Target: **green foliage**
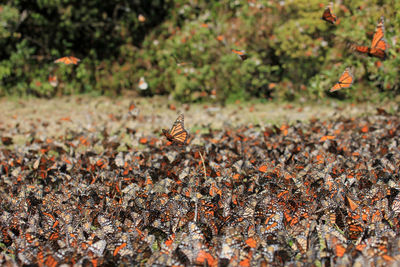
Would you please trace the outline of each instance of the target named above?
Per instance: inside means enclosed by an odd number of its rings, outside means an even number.
[[[318,99],[326,96],[366,100],[375,95],[370,92],[380,91],[384,97],[397,94],[399,81],[396,68],[398,59],[395,51],[391,48],[389,59],[378,69],[374,64],[379,60],[355,53],[348,48],[349,42],[370,45],[377,21],[381,14],[385,14],[386,38],[392,48],[396,29],[400,23],[393,19],[397,15],[391,7],[391,1],[349,1],[342,5],[334,5],[333,11],[339,18],[337,25],[331,25],[320,19],[325,7],[318,1],[301,0],[289,2],[267,1],[248,1],[255,4],[250,6],[246,1],[220,1],[216,3],[202,3],[182,1],[171,14],[171,18],[146,37],[143,47],[143,60],[150,62],[143,75],[154,82],[151,89],[170,94],[183,101],[194,101],[205,96],[210,97],[213,90],[217,91],[217,99],[222,101],[252,97],[274,97],[280,99],[292,100],[299,97]],[[353,87],[333,94],[327,93],[347,66],[352,66],[356,80]],[[244,49],[249,55],[249,59],[243,62],[230,52],[230,48]],[[172,54],[182,61],[191,61],[192,65],[179,66],[171,59]],[[224,41],[218,41],[217,36],[224,36]]]
[[[119,80],[123,78],[119,72],[125,60],[134,60],[133,56],[125,57],[126,47],[139,47],[146,33],[163,21],[169,10],[171,3],[167,0],[149,1],[145,0],[133,1],[124,0],[114,1],[106,1],[90,0],[86,1],[60,0],[13,0],[4,5],[0,6],[0,24],[6,27],[0,27],[0,44],[3,48],[0,52],[0,95],[16,94],[20,95],[31,94],[39,96],[52,96],[58,94],[66,94],[88,92],[109,93],[114,94],[120,92],[121,84]],[[64,67],[52,63],[56,58],[71,55],[84,59],[79,67],[69,66]],[[57,75],[60,84],[55,88],[49,87],[47,80],[49,75]],[[139,14],[148,19],[139,22]],[[38,81],[44,85],[42,89]],[[123,71],[122,74],[131,74]]]
[[[326,97],[349,98],[368,101],[378,93],[383,97],[391,97],[399,93],[398,65],[399,61],[396,32],[400,25],[399,3],[387,0],[347,1],[333,5],[333,11],[340,19],[335,26],[320,19],[325,6],[316,0],[279,1],[253,0],[189,1],[185,0],[131,1],[126,0],[110,1],[89,0],[77,3],[71,0],[14,0],[3,6],[0,15],[0,23],[7,26],[0,28],[0,45],[5,48],[0,52],[0,95],[27,94],[48,97],[63,94],[72,94],[90,92],[109,95],[118,94],[125,90],[136,90],[146,95],[169,94],[182,101],[200,101],[205,99],[223,102],[254,97],[292,100],[297,98],[318,99]],[[349,49],[348,44],[370,45],[377,21],[381,14],[385,16],[386,38],[390,47],[388,59],[378,68],[377,59],[354,53]],[[329,89],[347,66],[353,66],[355,82],[352,88],[330,94]],[[55,65],[52,60],[65,55],[74,55],[82,59],[78,66]],[[246,51],[249,58],[243,62],[236,54],[230,52],[232,48]],[[138,83],[141,76],[146,79],[150,89],[144,91],[138,90]],[[59,83],[56,87],[49,86],[47,80],[50,74],[57,76]],[[146,21],[139,21],[139,13],[145,17]]]

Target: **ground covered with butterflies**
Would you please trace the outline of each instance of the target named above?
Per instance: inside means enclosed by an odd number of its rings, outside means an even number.
[[[113,130],[105,124],[83,123],[79,130],[66,128],[52,137],[44,130],[50,122],[37,119],[24,127],[18,124],[11,128],[1,123],[0,174],[1,243],[0,264],[52,266],[63,263],[86,266],[113,265],[191,266],[255,266],[278,265],[293,266],[312,264],[316,266],[349,265],[359,266],[370,265],[379,266],[400,262],[400,189],[398,172],[400,163],[399,138],[400,118],[380,109],[372,114],[354,118],[344,116],[269,125],[226,126],[216,130],[205,125],[203,131],[191,131],[191,142],[186,146],[172,145],[161,135],[160,130],[142,136],[140,125],[150,122],[137,114],[105,116],[120,126]],[[16,136],[26,136],[24,144],[17,144]],[[190,126],[189,116],[185,116],[185,127]],[[57,123],[69,123],[67,118],[61,118]],[[176,113],[169,120],[171,126],[176,117]],[[128,121],[138,122],[130,127]]]

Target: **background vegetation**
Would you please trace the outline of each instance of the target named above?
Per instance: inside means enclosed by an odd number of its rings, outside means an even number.
[[[331,25],[321,20],[321,15],[327,3],[317,0],[279,1],[263,0],[234,1],[166,0],[107,1],[93,0],[82,1],[70,0],[11,0],[0,6],[0,96],[9,95],[50,97],[66,94],[89,93],[115,95],[127,90],[134,90],[146,95],[161,94],[170,94],[179,100],[187,102],[214,99],[221,102],[254,97],[283,100],[305,99],[313,100],[325,97],[350,98],[361,100],[373,100],[390,97],[399,94],[399,50],[397,42],[397,31],[400,27],[400,2],[392,0],[344,0],[334,4],[333,10],[339,18],[337,25]],[[355,54],[346,45],[349,41],[369,46],[377,21],[381,14],[385,16],[386,38],[390,46],[389,57],[380,67],[377,59]],[[326,93],[336,81],[346,66],[353,66],[356,80],[353,88],[332,94]],[[53,60],[66,55],[74,55],[82,60],[78,66],[54,65]],[[231,52],[231,48],[246,50],[249,56],[244,62]],[[141,76],[148,82],[150,88],[142,91],[137,87]],[[51,76],[57,76],[59,83],[55,88],[47,80]]]

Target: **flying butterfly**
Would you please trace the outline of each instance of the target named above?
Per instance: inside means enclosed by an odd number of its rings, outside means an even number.
[[[385,59],[387,55],[386,52],[388,48],[388,45],[385,38],[384,37],[384,18],[385,17],[381,16],[376,27],[374,35],[372,40],[371,47],[364,46],[360,46],[353,44],[351,44],[351,48],[358,52],[368,54],[368,56],[375,57],[379,58],[383,60]]]
[[[339,90],[343,88],[348,88],[353,84],[354,78],[350,70],[350,68],[346,68],[345,70],[339,79],[339,80],[330,90],[330,92],[333,92]]]
[[[138,89],[144,90],[148,89],[148,83],[144,80],[146,79],[142,76],[139,81],[138,87],[140,88]]]
[[[241,50],[231,49],[231,51],[239,56],[243,61],[247,59],[248,57],[244,50]]]
[[[332,24],[335,24],[337,20],[337,16],[333,14],[332,9],[332,3],[330,3],[330,5],[326,7],[323,13],[322,18],[324,20]]]
[[[63,57],[58,59],[53,62],[58,63],[63,63],[67,65],[68,65],[72,64],[77,65],[80,60],[80,59],[77,58],[72,56],[66,56],[68,57]]]
[[[58,83],[58,81],[57,76],[53,75],[49,75],[48,79],[48,83],[49,82],[51,86],[56,87],[57,87]]]
[[[178,58],[176,56],[172,55],[172,56],[175,60],[176,61],[176,65],[180,67],[183,66],[193,64],[192,62],[186,62],[185,60],[185,62],[178,60]]]
[[[178,116],[178,117],[169,131],[164,129],[162,131],[163,135],[165,135],[168,140],[175,143],[185,145],[187,144],[189,133],[185,130],[184,125],[184,115],[182,114]]]

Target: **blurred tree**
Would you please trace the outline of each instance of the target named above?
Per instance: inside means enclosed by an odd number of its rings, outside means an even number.
[[[214,1],[182,0],[124,0],[110,1],[90,0],[86,1],[66,0],[13,0],[0,7],[0,44],[3,48],[0,52],[0,95],[17,94],[31,94],[39,96],[93,92],[101,94],[117,94],[125,90],[135,89],[144,95],[169,94],[182,101],[197,101],[214,99],[222,102],[252,97],[285,99],[289,100],[300,98],[315,99],[325,97],[328,90],[347,66],[353,66],[356,80],[352,88],[327,95],[340,98],[373,99],[379,92],[383,97],[392,96],[399,93],[398,54],[396,29],[400,27],[399,2],[391,0],[342,1],[333,5],[332,9],[339,19],[334,26],[320,19],[326,5],[317,0],[277,1],[264,0]],[[385,16],[385,36],[390,47],[387,60],[382,64],[376,59],[354,53],[346,45],[351,42],[370,45],[377,21],[381,14]],[[71,54],[82,59],[79,66],[59,66],[52,63],[55,58]],[[246,51],[248,59],[243,61],[231,52],[232,48]],[[59,77],[57,87],[47,86],[49,75]],[[145,78],[149,86],[147,90],[142,91],[137,88],[141,77]]]

